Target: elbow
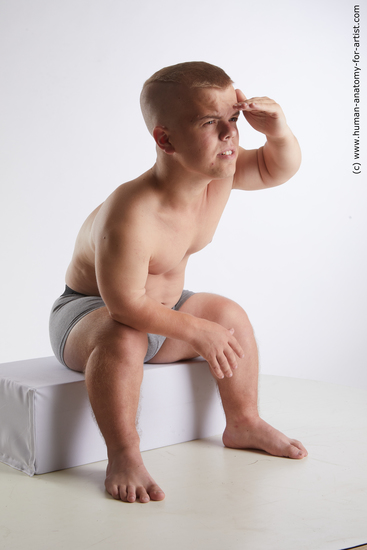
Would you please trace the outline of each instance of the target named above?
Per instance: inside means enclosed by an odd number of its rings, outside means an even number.
[[[136,329],[137,330],[142,330],[144,323],[144,315],[143,313],[144,309],[139,302],[135,301],[128,300],[124,301],[113,301],[113,305],[109,304],[106,304],[107,310],[111,319],[119,323]]]
[[[117,307],[116,306],[112,308],[107,306],[107,310],[111,319],[122,324],[132,326],[132,322],[136,315],[134,315],[134,309],[125,306]]]
[[[118,311],[110,310],[108,307],[107,309],[108,313],[111,319],[117,322],[122,322],[121,320],[121,316]]]
[[[288,150],[286,155],[282,154],[282,149],[275,153],[272,150],[271,155],[265,155],[265,147],[258,149],[258,169],[265,188],[278,186],[287,182],[297,173],[301,165],[302,157],[300,148],[297,139],[293,136],[294,140],[292,148]]]

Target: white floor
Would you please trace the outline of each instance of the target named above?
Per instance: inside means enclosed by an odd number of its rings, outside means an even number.
[[[143,453],[147,468],[166,493],[166,500],[160,503],[128,504],[115,501],[104,492],[104,474],[106,463],[101,462],[32,478],[0,463],[0,548],[6,550],[26,549],[31,550],[105,550],[109,549],[212,550],[339,550],[367,543],[367,391],[317,382],[270,376],[260,376],[260,409],[263,417],[288,435],[302,440],[310,455],[302,461],[275,458],[259,452],[230,450],[222,446],[220,436],[159,449]]]

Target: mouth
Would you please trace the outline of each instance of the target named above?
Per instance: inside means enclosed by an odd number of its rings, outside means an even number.
[[[235,153],[235,151],[231,149],[227,149],[229,150],[226,150],[219,154],[219,156],[230,157],[234,155]]]

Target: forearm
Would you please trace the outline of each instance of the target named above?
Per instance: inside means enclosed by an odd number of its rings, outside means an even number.
[[[138,299],[121,304],[113,309],[108,308],[112,318],[116,321],[136,329],[141,332],[157,334],[173,339],[191,342],[197,331],[200,330],[200,324],[207,322],[189,314],[173,310],[165,306],[154,300],[145,294]]]
[[[183,340],[190,344],[197,354],[207,360],[214,376],[218,379],[232,376],[232,369],[236,368],[237,362],[236,356],[240,358],[244,357],[244,351],[235,337],[233,328],[226,328],[214,322],[179,311],[172,310],[146,296],[125,308],[110,314],[114,320],[132,327],[141,332],[159,334],[175,340]]]
[[[288,128],[283,137],[271,137],[267,136],[267,140],[264,146],[258,150],[258,162],[260,174],[264,184],[270,187],[282,184],[290,179],[299,169],[301,162],[301,151],[297,140],[289,128]]]

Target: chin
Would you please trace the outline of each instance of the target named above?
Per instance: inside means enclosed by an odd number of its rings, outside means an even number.
[[[226,169],[221,169],[213,170],[211,178],[215,179],[222,179],[233,178],[235,174],[235,166],[231,167],[227,167]]]

